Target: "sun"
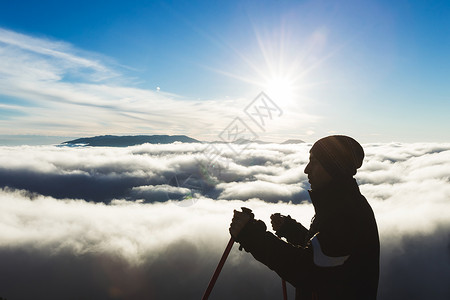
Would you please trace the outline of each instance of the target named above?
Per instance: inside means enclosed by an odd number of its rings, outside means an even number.
[[[295,96],[295,89],[296,85],[295,80],[286,76],[272,76],[267,79],[265,84],[263,84],[263,88],[271,99],[277,102],[284,103],[288,103],[292,102]]]
[[[318,70],[335,52],[322,54],[326,39],[326,33],[321,29],[313,30],[310,34],[306,33],[301,35],[296,34],[292,24],[287,21],[278,27],[268,30],[262,29],[254,25],[254,36],[249,36],[249,42],[244,51],[239,47],[230,47],[239,64],[231,64],[234,68],[229,70],[223,69],[208,68],[216,72],[244,83],[248,84],[247,90],[256,94],[255,89],[265,93],[271,100],[289,109],[303,107],[311,98],[308,94],[310,89],[328,83],[322,80]],[[309,76],[313,72],[313,76]]]

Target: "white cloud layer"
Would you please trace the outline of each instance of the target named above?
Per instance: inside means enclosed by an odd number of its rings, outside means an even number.
[[[200,299],[228,239],[228,228],[233,210],[245,206],[252,208],[257,217],[270,224],[269,214],[276,212],[290,215],[308,227],[314,208],[308,203],[306,178],[302,172],[307,161],[310,145],[252,145],[237,157],[224,145],[217,145],[223,152],[218,163],[207,173],[202,167],[208,160],[202,151],[205,145],[196,144],[148,145],[126,148],[10,147],[0,147],[0,286],[0,296],[10,299],[26,299],[38,295],[50,299],[76,299],[90,297],[97,299]],[[374,209],[380,231],[381,245],[381,269],[379,299],[449,299],[448,280],[450,273],[450,144],[365,144],[366,159],[357,176],[361,190]],[[235,246],[213,291],[213,299],[281,299],[280,279],[267,268],[254,261],[250,254],[239,252]]]

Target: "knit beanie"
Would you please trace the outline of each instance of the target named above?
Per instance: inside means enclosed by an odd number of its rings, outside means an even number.
[[[334,178],[347,177],[351,177],[356,174],[356,170],[361,167],[364,156],[364,151],[361,145],[357,141],[350,137],[341,135],[332,135],[318,140],[313,146],[310,151],[314,156],[322,165],[327,172]]]

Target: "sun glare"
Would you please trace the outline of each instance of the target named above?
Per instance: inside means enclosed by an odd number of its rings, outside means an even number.
[[[307,98],[306,89],[323,82],[313,82],[306,75],[311,72],[316,72],[314,78],[318,78],[316,69],[322,65],[328,59],[333,56],[333,52],[327,55],[322,55],[324,46],[326,42],[326,32],[320,29],[301,35],[294,34],[295,22],[291,23],[287,20],[280,26],[270,31],[262,30],[255,25],[254,30],[256,44],[252,44],[248,53],[239,51],[240,47],[231,47],[239,61],[244,63],[231,71],[220,69],[212,69],[217,72],[249,84],[250,88],[253,92],[255,87],[266,93],[269,98],[285,107],[299,107]]]
[[[294,93],[295,87],[295,83],[292,79],[285,77],[274,77],[267,81],[264,88],[267,92],[268,96],[275,101],[283,103],[288,103],[292,101],[295,95]]]

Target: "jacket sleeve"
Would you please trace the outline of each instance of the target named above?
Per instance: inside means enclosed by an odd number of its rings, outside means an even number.
[[[302,224],[293,219],[289,216],[287,216],[283,224],[280,229],[276,231],[276,235],[280,237],[285,237],[288,242],[292,244],[297,246],[301,246],[306,247],[306,242],[308,231]]]
[[[239,235],[237,240],[246,251],[251,253],[256,259],[267,266],[281,277],[297,288],[306,287],[313,290],[323,288],[331,284],[337,284],[344,264],[349,256],[328,256],[326,243],[322,243],[323,238],[320,240],[320,233],[316,234],[304,247],[285,242],[266,230],[265,224],[259,220],[253,220],[246,225]]]
[[[252,254],[254,258],[261,262],[277,273],[281,277],[296,287],[306,284],[311,284],[311,272],[313,267],[312,250],[308,247],[305,248],[285,242],[266,230],[264,222],[257,220],[252,220],[245,226],[235,241],[240,243],[241,247]]]

